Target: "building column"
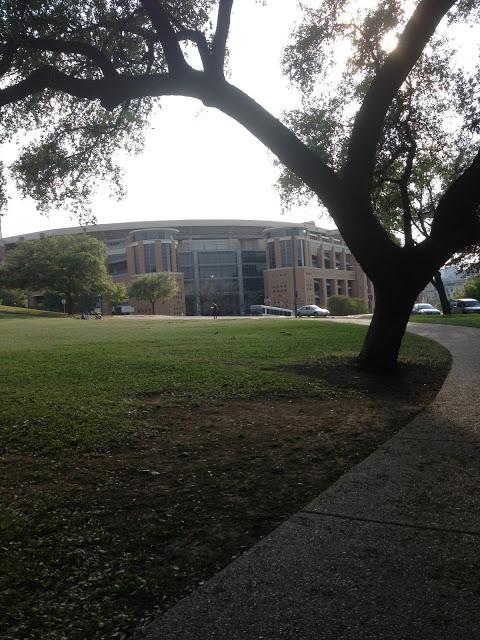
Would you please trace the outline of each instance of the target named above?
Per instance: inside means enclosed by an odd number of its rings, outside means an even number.
[[[244,288],[244,284],[242,264],[241,249],[237,249],[236,254],[236,258],[238,274],[239,304],[240,312],[243,316],[246,312],[245,305]]]
[[[138,243],[137,247],[139,254],[140,273],[144,274],[146,273],[145,266],[145,251],[143,241],[142,241]]]
[[[276,268],[282,267],[283,265],[281,261],[280,238],[275,238],[274,240],[275,258]]]
[[[175,240],[171,240],[171,250],[172,270],[174,272],[178,272],[177,252],[177,248],[178,244]]]
[[[134,247],[132,246],[127,246],[126,248],[127,264],[127,272],[129,276],[134,276],[135,274],[135,268]]]
[[[198,258],[198,252],[193,249],[192,252],[193,267],[194,283],[195,307],[195,315],[201,315],[200,294],[200,280]]]
[[[155,240],[155,254],[156,272],[164,271],[163,270],[162,254],[161,241],[159,240]]]
[[[327,298],[326,279],[321,277],[320,282],[320,294],[321,304],[325,309],[327,305]]]

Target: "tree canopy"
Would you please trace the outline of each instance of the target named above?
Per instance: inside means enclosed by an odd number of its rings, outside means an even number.
[[[81,296],[93,296],[97,298],[108,290],[111,284],[106,268],[106,252],[105,245],[96,239],[85,234],[78,235],[52,236],[41,239],[21,242],[8,253],[8,262],[0,271],[0,280],[6,288],[16,288],[30,291],[43,290],[61,295],[66,298],[68,311],[72,313],[75,300]]]
[[[172,273],[164,272],[160,272],[155,274],[149,274],[138,278],[132,282],[128,289],[129,296],[138,300],[145,300],[150,302],[152,315],[155,315],[155,303],[159,300],[163,301],[172,298],[178,293],[178,289],[175,278]]]
[[[452,48],[445,32],[465,23],[478,26],[480,7],[475,0],[417,0],[413,4],[395,0],[360,3],[350,0],[325,0],[315,9],[308,9],[284,60],[291,78],[304,92],[305,102],[297,117],[293,114],[282,123],[226,79],[227,45],[234,0],[88,0],[82,4],[57,0],[0,0],[0,34],[3,44],[0,99],[4,139],[22,127],[37,128],[41,134],[29,142],[14,167],[20,187],[44,208],[53,204],[86,202],[96,184],[108,176],[120,190],[120,172],[113,159],[114,150],[125,146],[133,151],[141,144],[142,132],[156,98],[170,94],[192,97],[229,115],[257,137],[278,159],[301,186],[315,194],[325,206],[375,288],[375,313],[358,362],[371,369],[393,368],[414,299],[447,259],[480,240],[480,160],[478,137],[480,123],[478,66],[459,75],[454,102],[447,88],[454,78]],[[427,237],[413,244],[409,235],[417,211],[426,212]],[[391,238],[391,226],[400,208],[403,216],[404,247]],[[446,153],[429,143],[439,134],[445,135]],[[337,70],[342,51],[347,52],[344,73]],[[452,122],[450,132],[441,118]],[[385,45],[394,36],[394,48]],[[431,167],[419,172],[423,162]]]

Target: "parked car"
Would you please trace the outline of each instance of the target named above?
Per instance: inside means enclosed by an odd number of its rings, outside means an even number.
[[[416,303],[412,309],[411,314],[430,315],[442,315],[441,312],[430,304],[426,303]]]
[[[303,306],[297,309],[297,317],[325,317],[330,315],[330,312],[326,309],[320,307],[316,305],[306,305],[308,306]]]
[[[450,300],[450,304],[452,313],[460,313],[467,314],[476,313],[480,313],[480,303],[478,300],[469,298],[465,298],[461,299],[455,300]]]

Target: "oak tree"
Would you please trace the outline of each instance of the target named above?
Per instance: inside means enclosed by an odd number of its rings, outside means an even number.
[[[5,287],[32,291],[41,290],[60,295],[66,299],[66,310],[72,315],[75,302],[84,296],[97,298],[110,288],[111,281],[106,269],[106,251],[104,243],[85,234],[67,236],[52,236],[41,239],[21,242],[9,252],[7,264],[0,269],[0,280]]]

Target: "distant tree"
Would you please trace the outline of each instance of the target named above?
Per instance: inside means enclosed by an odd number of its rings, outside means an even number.
[[[128,300],[128,291],[126,285],[122,283],[117,283],[111,282],[108,288],[105,292],[103,297],[109,301],[113,306],[120,305]]]
[[[480,272],[480,243],[469,246],[469,247],[464,251],[455,255],[447,264],[456,268],[459,272],[467,274],[475,274]]]
[[[480,300],[480,275],[472,277],[466,281],[461,291],[461,295],[458,297],[463,297],[472,298]]]
[[[85,234],[63,236],[52,236],[41,239],[21,242],[13,249],[8,252],[6,265],[0,269],[0,280],[10,287],[30,290],[45,290],[65,297],[67,312],[72,314],[75,300],[80,296],[99,296],[109,287],[110,281],[106,268],[106,249],[104,244],[96,239]]]
[[[19,289],[5,289],[1,288],[0,291],[0,304],[8,306],[14,306],[21,307],[25,306],[28,300],[28,294],[25,290]]]
[[[159,300],[167,300],[177,295],[178,289],[175,278],[171,273],[164,272],[142,276],[137,279],[129,286],[128,291],[129,297],[141,300],[149,301],[151,305],[152,315],[155,315],[155,303]]]
[[[339,295],[328,297],[327,303],[327,307],[331,314],[341,316],[347,315],[362,314],[368,313],[368,308],[366,302],[360,298],[355,298]]]

